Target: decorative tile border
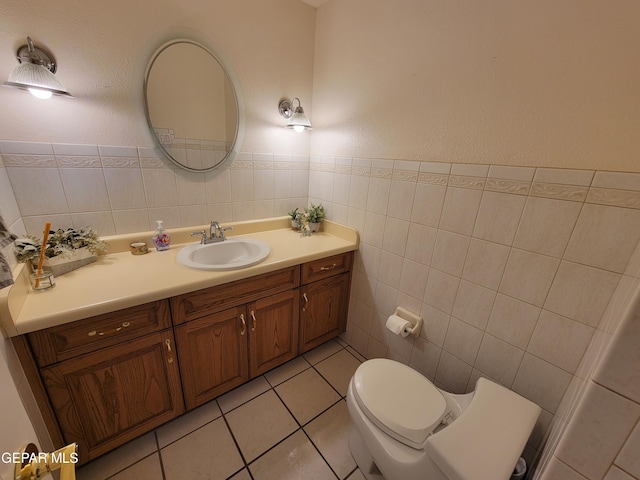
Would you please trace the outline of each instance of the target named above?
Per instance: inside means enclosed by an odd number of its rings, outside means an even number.
[[[530,190],[531,183],[522,181],[502,179],[492,178],[488,178],[486,182],[485,189],[491,191],[523,195],[528,195]]]
[[[56,155],[56,159],[59,167],[64,168],[72,168],[70,167],[79,168],[86,168],[91,167],[98,168],[102,167],[101,159],[97,156],[66,156]]]
[[[3,155],[5,167],[38,167],[43,168],[58,167],[54,155],[29,155],[7,154]]]
[[[444,186],[448,185],[449,178],[449,174],[443,174],[424,172],[419,172],[417,182],[420,183],[436,185]]]
[[[484,188],[486,179],[481,177],[466,176],[460,175],[450,175],[449,178],[448,185],[454,187],[466,188],[473,189],[481,190]]]
[[[636,191],[594,187],[591,187],[588,193],[585,202],[590,203],[612,206],[625,207],[629,208],[640,209],[640,192]]]
[[[567,200],[579,202],[583,202],[586,198],[588,187],[570,185],[536,182],[534,181],[531,186],[530,195],[540,197]]]

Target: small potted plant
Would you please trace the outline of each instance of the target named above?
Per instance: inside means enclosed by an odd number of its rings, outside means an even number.
[[[291,223],[291,228],[295,230],[299,229],[301,224],[300,221],[300,217],[301,213],[299,211],[298,213],[299,208],[296,208],[288,212],[289,217],[290,215]]]
[[[324,218],[325,214],[323,205],[321,204],[317,205],[317,206],[312,203],[310,207],[305,210],[305,215],[307,220],[309,224],[309,229],[313,232],[318,232],[320,223]]]
[[[77,230],[73,228],[53,230],[49,234],[45,248],[44,270],[52,272],[54,276],[59,276],[95,261],[99,252],[106,251],[107,246],[106,242],[100,240],[98,234],[88,226]],[[34,267],[38,260],[42,246],[42,240],[34,236],[28,235],[14,241],[14,253],[18,261],[22,263],[31,263]]]

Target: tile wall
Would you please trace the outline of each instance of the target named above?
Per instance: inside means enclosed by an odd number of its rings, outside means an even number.
[[[193,174],[173,168],[144,148],[9,142],[0,142],[0,211],[15,231],[39,232],[46,218],[63,225],[81,226],[90,223],[103,235],[151,229],[159,216],[171,227],[201,224],[212,218],[229,221],[281,215],[295,206],[323,202],[328,218],[354,227],[362,234],[353,283],[346,340],[364,357],[390,357],[411,365],[445,388],[455,392],[471,391],[479,375],[488,376],[538,403],[544,409],[528,450],[529,458],[542,442],[565,394],[583,374],[585,353],[598,337],[610,335],[615,325],[602,324],[613,294],[632,282],[627,266],[640,237],[640,174],[596,171],[476,165],[332,157],[313,157],[241,153],[231,165],[207,174]],[[624,403],[624,420],[611,427],[615,463],[583,472],[574,465],[594,443],[566,454],[568,442],[561,443],[548,471],[561,471],[565,478],[605,478],[609,480],[639,478],[637,463],[628,452],[638,448],[638,399],[614,393],[607,384],[588,382],[586,400],[602,395],[603,405]],[[421,337],[404,339],[389,334],[383,324],[398,304],[419,313],[426,319]],[[585,399],[588,417],[599,425],[598,414]],[[575,427],[566,435],[585,439],[584,430]]]
[[[167,228],[204,224],[213,219],[224,222],[285,215],[292,207],[307,205],[309,156],[240,153],[231,164],[207,173],[192,173],[174,167],[166,160],[159,158],[152,148],[15,142],[3,141],[0,146],[6,174],[14,193],[27,233],[39,235],[46,220],[59,227],[92,225],[102,236],[155,229],[155,220],[163,219]]]
[[[640,237],[640,175],[613,172],[398,161],[355,158],[311,157],[309,201],[323,202],[331,219],[348,224],[361,232],[361,244],[354,278],[346,340],[365,357],[390,357],[411,365],[448,390],[456,392],[472,391],[478,376],[488,376],[539,404],[544,409],[531,441],[530,455],[541,443],[593,337]],[[390,334],[383,325],[398,304],[422,315],[426,324],[419,338],[401,338]]]

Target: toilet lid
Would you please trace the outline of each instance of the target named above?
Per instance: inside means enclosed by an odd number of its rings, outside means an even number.
[[[354,373],[353,380],[354,397],[363,411],[372,422],[398,440],[414,448],[422,448],[427,437],[441,421],[446,412],[446,400],[438,389],[425,377],[413,369],[401,363],[386,359],[372,359],[361,364]]]

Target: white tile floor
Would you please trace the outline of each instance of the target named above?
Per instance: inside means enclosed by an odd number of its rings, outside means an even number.
[[[349,451],[348,436],[351,424],[345,400],[348,382],[363,358],[338,340],[332,340],[315,349],[129,443],[77,469],[78,480],[180,480],[189,479],[276,480],[295,479],[314,480],[335,479],[364,480]]]

